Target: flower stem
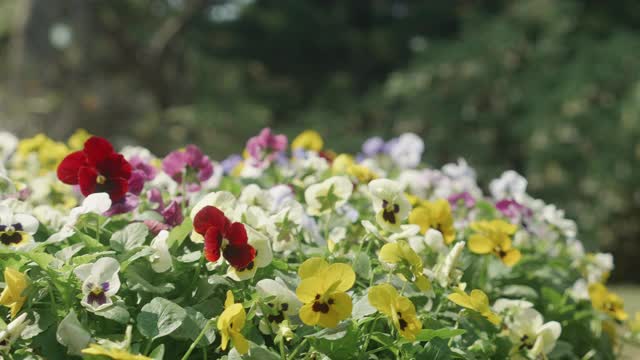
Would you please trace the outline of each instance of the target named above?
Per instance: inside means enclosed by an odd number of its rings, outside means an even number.
[[[294,350],[291,354],[289,358],[291,359],[295,359],[297,354],[301,349],[308,341],[308,340],[306,337]]]
[[[214,319],[210,319],[206,324],[195,340],[192,343],[187,351],[181,359],[182,360],[187,360],[202,338],[209,329],[212,324],[214,323]]]
[[[279,342],[279,346],[281,358],[283,360],[287,360],[287,357],[285,352],[284,343],[284,338],[282,338]]]

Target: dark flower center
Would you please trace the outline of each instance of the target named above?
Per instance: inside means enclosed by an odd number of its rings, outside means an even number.
[[[392,224],[396,224],[396,214],[399,213],[400,208],[398,204],[390,204],[387,200],[383,200],[383,212],[382,216],[384,220]]]
[[[0,242],[7,246],[13,244],[19,244],[23,239],[21,232],[24,229],[20,223],[16,223],[11,225],[0,225]]]
[[[329,312],[330,308],[330,307],[327,303],[323,303],[318,301],[315,301],[312,307],[312,310],[316,312],[320,312],[325,314]]]

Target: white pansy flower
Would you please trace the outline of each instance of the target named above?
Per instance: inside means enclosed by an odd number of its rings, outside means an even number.
[[[100,215],[107,211],[112,205],[111,199],[107,193],[94,193],[86,197],[80,206],[73,208],[65,219],[64,224],[59,231],[51,235],[46,241],[50,243],[55,242],[59,242],[75,234],[75,226],[80,217],[83,215],[91,213]]]
[[[295,200],[291,199],[285,201],[279,211],[271,217],[273,223],[277,228],[277,233],[273,239],[272,245],[275,252],[282,252],[291,251],[296,248],[298,239],[296,235],[300,232],[305,216],[304,209],[300,203]]]
[[[465,242],[460,241],[455,244],[441,263],[435,266],[435,278],[441,286],[445,288],[451,285],[455,285],[463,275],[461,271],[456,268],[459,257],[460,257],[465,246]]]
[[[533,303],[525,300],[509,299],[501,298],[496,300],[492,307],[493,311],[497,313],[505,315],[510,318],[524,310],[533,307]]]
[[[408,240],[410,244],[412,240],[415,241],[415,239],[424,237],[420,234],[419,235],[420,230],[420,226],[413,224],[408,224],[404,225],[401,225],[399,231],[395,233],[390,234],[388,237],[388,241],[395,242],[399,240]]]
[[[550,224],[554,226],[559,230],[561,234],[568,238],[574,238],[577,234],[577,227],[576,223],[572,220],[565,218],[565,212],[554,205],[546,205],[542,211],[542,215],[545,220]]]
[[[39,224],[38,220],[31,215],[20,213],[16,213],[9,207],[4,205],[0,205],[0,247],[7,247],[15,249],[23,249],[29,245],[34,243],[33,234],[35,234],[38,228]]]
[[[579,301],[589,301],[590,299],[588,289],[588,285],[587,281],[583,279],[578,279],[574,284],[568,291],[569,296],[571,296],[574,300]]]
[[[353,186],[347,177],[341,176],[334,176],[320,183],[314,184],[308,187],[305,192],[305,200],[307,204],[307,212],[311,215],[315,216],[329,212],[345,204],[352,194]]]
[[[272,208],[269,210],[273,213],[277,212],[283,208],[284,204],[291,200],[295,200],[295,195],[291,188],[287,185],[280,184],[272,187],[268,190],[270,197],[273,199],[272,204]]]
[[[172,265],[172,258],[170,253],[167,241],[170,233],[166,230],[161,230],[154,238],[151,242],[150,247],[154,252],[149,258],[151,265],[152,269],[156,272],[160,273],[165,272],[171,269]]]
[[[519,199],[526,194],[527,180],[515,171],[509,170],[503,173],[500,178],[492,180],[489,185],[490,191],[493,197],[498,200],[508,198]]]
[[[327,243],[328,249],[332,252],[335,248],[336,245],[346,238],[347,231],[345,227],[339,226],[335,226],[329,233],[327,239]]]
[[[120,280],[118,274],[120,268],[120,264],[116,259],[108,257],[99,258],[95,263],[81,265],[74,269],[74,273],[79,279],[83,281],[82,287],[83,297],[81,303],[84,307],[92,311],[96,311],[104,309],[113,304],[111,297],[117,293],[120,287]]]
[[[21,335],[24,329],[26,328],[30,321],[26,319],[28,314],[23,313],[8,324],[6,328],[0,332],[0,351],[5,351],[10,350],[11,346]]]
[[[374,210],[376,214],[376,221],[380,227],[388,231],[396,231],[400,229],[400,225],[408,216],[411,206],[403,191],[402,186],[397,182],[387,179],[377,179],[370,182],[368,186],[372,199]]]
[[[424,149],[424,142],[419,136],[413,133],[405,133],[395,139],[389,151],[389,155],[397,166],[403,169],[414,168],[418,166],[421,160]]]
[[[410,237],[409,243],[413,250],[418,253],[422,252],[428,248],[437,253],[445,254],[449,251],[449,247],[445,243],[444,238],[441,232],[435,229],[429,228],[423,236]]]
[[[71,310],[67,316],[62,320],[58,326],[56,333],[56,338],[59,343],[67,347],[68,354],[80,356],[82,350],[86,348],[91,340],[91,336],[87,330],[85,330],[79,321],[74,310]]]
[[[228,267],[227,276],[230,278],[237,281],[247,280],[253,278],[258,268],[261,268],[270,265],[273,259],[273,254],[269,240],[266,236],[247,225],[245,225],[248,238],[248,244],[252,246],[255,250],[255,257],[244,269],[238,269],[232,266]]]
[[[270,211],[273,205],[274,200],[270,192],[262,189],[256,184],[248,184],[242,191],[240,196],[238,200],[248,205],[258,206],[264,210]]]
[[[257,311],[258,315],[265,315],[260,321],[259,328],[263,333],[273,333],[277,332],[280,324],[284,321],[297,314],[302,305],[293,292],[279,279],[274,280],[270,279],[262,279],[256,285],[256,292],[261,299],[269,299],[262,303],[270,308],[271,313],[267,314],[263,314],[262,308],[258,307]]]
[[[522,358],[522,359],[543,357],[547,354],[552,351],[561,333],[561,325],[555,321],[544,323],[542,315],[533,308],[528,308],[522,310],[513,317],[513,321],[508,325],[509,329],[509,335],[514,345],[512,358]]]
[[[146,148],[139,146],[135,146],[127,145],[122,148],[120,152],[127,160],[131,160],[132,158],[137,157],[147,162],[151,162],[157,158],[151,153],[151,151]]]

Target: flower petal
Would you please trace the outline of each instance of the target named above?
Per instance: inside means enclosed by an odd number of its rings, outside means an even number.
[[[93,136],[87,140],[84,145],[84,152],[86,155],[87,159],[90,163],[95,165],[102,161],[109,156],[114,153],[113,147],[110,142],[103,138],[95,136]]]
[[[252,246],[248,244],[238,245],[233,245],[229,244],[223,251],[223,256],[231,265],[237,269],[241,269],[246,267],[254,260],[255,256],[255,250]]]
[[[224,233],[229,225],[229,221],[221,210],[213,206],[205,206],[195,215],[193,223],[195,231],[200,234],[204,235],[210,227],[215,227],[219,229]]]
[[[211,227],[205,232],[204,243],[204,253],[207,260],[211,262],[215,262],[219,260],[220,256],[220,252],[221,230],[217,227]]]
[[[78,173],[80,168],[86,165],[87,160],[85,154],[81,151],[76,151],[66,156],[59,165],[57,169],[57,176],[59,180],[66,184],[73,185],[78,184],[79,180],[78,177]]]

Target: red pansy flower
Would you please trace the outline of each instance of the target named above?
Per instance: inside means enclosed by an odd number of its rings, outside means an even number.
[[[214,262],[220,258],[220,253],[235,269],[242,269],[248,266],[254,259],[256,255],[256,251],[248,242],[246,230],[243,224],[238,222],[232,222],[226,217],[222,211],[213,206],[206,206],[197,213],[194,219],[193,225],[196,232],[204,236],[204,250],[205,256],[209,261]]]
[[[63,182],[70,185],[79,185],[82,193],[85,196],[98,192],[107,192],[113,202],[120,200],[124,197],[128,189],[128,181],[131,176],[131,167],[129,163],[122,155],[115,152],[111,144],[107,140],[100,137],[93,136],[85,142],[83,150],[74,152],[66,156],[57,168],[57,176]]]

